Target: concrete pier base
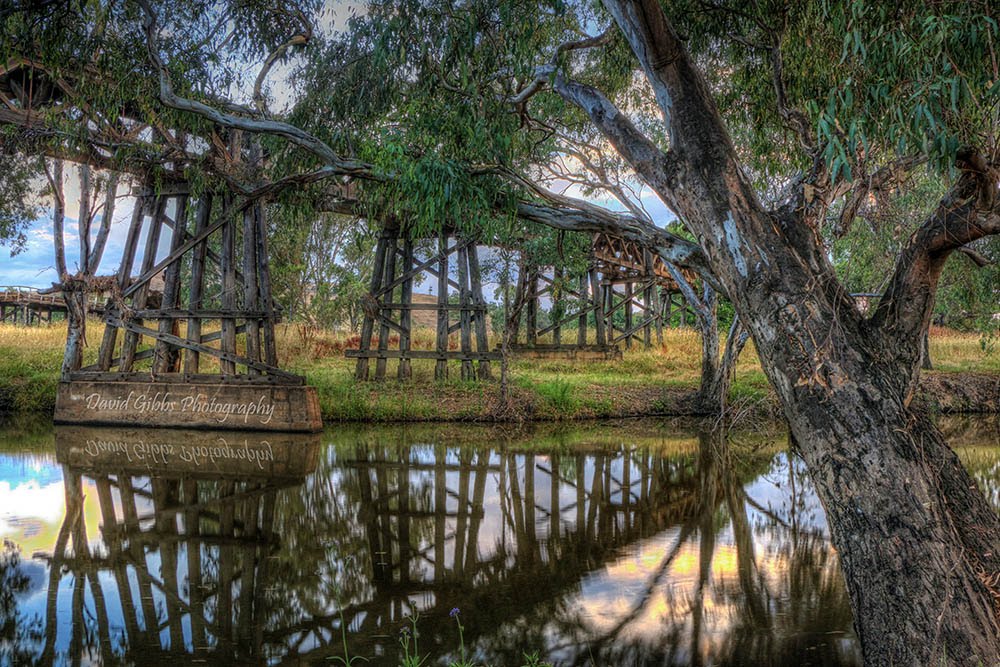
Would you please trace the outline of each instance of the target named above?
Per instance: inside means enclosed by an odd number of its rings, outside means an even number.
[[[293,386],[234,383],[206,384],[127,381],[117,382],[72,380],[59,383],[54,419],[56,424],[121,425],[153,427],[313,433],[322,430],[321,414],[315,387]]]

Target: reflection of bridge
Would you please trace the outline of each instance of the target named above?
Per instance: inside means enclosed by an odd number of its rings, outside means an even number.
[[[254,623],[264,594],[255,584],[267,581],[271,554],[278,548],[279,538],[272,529],[277,491],[300,483],[315,466],[318,447],[316,436],[245,434],[208,437],[200,432],[143,430],[119,431],[67,427],[57,431],[57,456],[63,466],[67,513],[50,559],[45,644],[39,664],[52,664],[56,654],[58,592],[64,572],[72,573],[70,659],[77,665],[85,649],[110,664],[113,655],[127,652],[132,658],[212,654],[213,663],[224,656],[237,660],[260,660],[259,624]],[[83,509],[85,477],[94,483],[102,525],[100,547],[88,541]],[[84,611],[87,590],[95,609]],[[121,608],[118,620],[108,610]]]
[[[64,469],[67,511],[51,560],[43,665],[54,658],[59,584],[64,572],[72,573],[72,657],[96,650],[106,659],[123,653],[132,658],[172,655],[211,656],[212,663],[304,658],[310,661],[342,654],[342,621],[354,655],[394,655],[399,648],[396,639],[409,614],[419,612],[442,649],[454,647],[448,610],[457,606],[467,610],[466,635],[472,638],[495,627],[504,616],[556,598],[627,543],[685,521],[700,504],[696,472],[689,458],[669,462],[643,450],[542,455],[459,450],[442,446],[399,448],[359,446],[310,483],[295,490],[310,467],[299,460],[300,449],[271,443],[266,469],[229,455],[208,474],[193,461],[206,436],[189,433],[163,443],[163,432],[129,432],[66,427],[57,432],[57,452]],[[353,544],[365,587],[338,607],[306,612],[293,602],[290,610],[274,608],[304,594],[301,589],[273,590],[280,559],[309,559],[310,548],[301,545],[312,524],[294,533],[298,513],[287,509],[289,497],[334,485],[342,498],[343,545]],[[84,485],[94,485],[102,524],[100,541],[88,541],[83,510]],[[338,537],[311,534],[310,538],[329,545]],[[488,601],[519,599],[517,609]],[[121,607],[124,616],[118,621],[108,610]],[[282,544],[289,540],[296,545],[284,554]],[[315,587],[316,570],[305,564]]]
[[[675,545],[657,556],[659,572],[648,585],[657,587],[692,535],[700,535],[699,595],[703,595],[722,508],[727,507],[739,557],[739,587],[749,597],[747,617],[766,618],[768,603],[754,564],[752,529],[743,510],[742,482],[705,447],[661,457],[656,450],[634,447],[546,454],[440,445],[351,444],[319,454],[316,446],[253,439],[223,446],[217,437],[191,432],[166,442],[162,432],[62,428],[57,433],[57,455],[64,468],[67,511],[51,560],[43,665],[56,656],[57,622],[72,617],[71,657],[118,657],[145,662],[158,658],[245,664],[322,662],[349,652],[397,664],[399,633],[417,613],[421,654],[448,654],[459,642],[449,609],[461,607],[466,642],[497,643],[497,629],[518,622],[541,626],[557,617],[570,624],[576,612],[565,606],[585,579],[621,557],[623,548],[678,527]],[[605,634],[578,639],[597,653],[611,649],[618,632],[644,611],[652,593],[637,597],[635,609]],[[83,489],[92,487],[102,524],[100,540],[87,541]],[[62,572],[71,573],[71,614],[57,613]],[[494,664],[520,659],[520,645],[489,646]],[[696,647],[700,623],[689,629]]]
[[[19,286],[0,286],[0,322],[31,324],[38,322],[51,322],[53,313],[66,313],[67,307],[64,299],[61,293],[42,293],[38,288]],[[89,298],[88,307],[89,312],[100,313],[103,307],[95,294]]]
[[[399,632],[409,624],[408,615],[419,614],[423,648],[439,655],[455,648],[458,640],[449,610],[462,608],[466,642],[488,633],[534,608],[554,603],[579,584],[582,577],[619,555],[622,547],[673,526],[687,523],[703,503],[694,458],[669,461],[644,450],[540,455],[524,453],[458,450],[440,446],[407,448],[359,447],[337,464],[346,468],[343,483],[354,489],[363,556],[370,563],[371,591],[332,613],[303,618],[268,629],[264,638],[286,659],[326,660],[343,653],[342,627],[346,628],[352,655],[396,655]]]

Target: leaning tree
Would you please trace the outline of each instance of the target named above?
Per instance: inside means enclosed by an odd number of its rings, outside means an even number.
[[[913,403],[922,355],[921,339],[929,319],[939,276],[949,255],[967,244],[1000,231],[997,58],[997,25],[985,6],[969,3],[829,3],[761,7],[756,4],[677,2],[666,8],[655,0],[606,0],[604,5],[654,93],[668,140],[658,145],[602,92],[556,62],[540,69],[529,88],[549,87],[584,111],[696,237],[710,268],[753,336],[760,358],[822,498],[847,580],[865,657],[872,664],[988,664],[1000,658],[1000,522],[933,424]],[[880,162],[905,170],[914,162],[913,153],[954,174],[948,193],[926,217],[900,254],[883,297],[870,317],[862,314],[835,275],[820,230],[832,208],[861,189],[854,179]],[[768,107],[797,140],[804,169],[770,205],[757,189],[718,102],[727,96],[750,103],[749,115]],[[775,144],[773,154],[784,156],[787,149]]]
[[[526,133],[555,133],[568,116],[553,103],[553,94],[577,108],[682,221],[695,244],[604,211],[536,217],[542,223],[580,230],[601,219],[611,232],[641,234],[673,263],[698,269],[705,280],[728,295],[749,331],[823,500],[844,569],[866,658],[873,664],[989,663],[1000,657],[997,595],[1000,588],[1000,522],[936,429],[913,403],[937,281],[950,254],[1000,230],[998,114],[997,25],[985,6],[972,3],[753,3],[639,0],[605,0],[603,12],[570,3],[555,9],[539,2],[527,20],[540,29],[528,38],[514,30],[511,51],[533,49],[535,35],[560,36],[530,74],[499,57],[488,72],[468,64],[484,47],[491,25],[507,20],[523,25],[509,8],[529,4],[374,2],[371,14],[384,13],[387,29],[371,42],[370,56],[384,60],[416,52],[415,62],[398,68],[438,92],[440,114],[481,119],[476,110],[509,107]],[[829,245],[851,222],[871,193],[894,184],[906,188],[904,174],[926,164],[951,182],[939,204],[928,211],[898,256],[881,300],[871,314],[861,312],[829,262]],[[550,207],[569,206],[567,199],[533,186],[523,163],[472,167],[502,174]],[[433,122],[418,106],[405,116]],[[520,202],[517,211],[530,214],[531,202]],[[660,117],[651,120],[648,98]]]

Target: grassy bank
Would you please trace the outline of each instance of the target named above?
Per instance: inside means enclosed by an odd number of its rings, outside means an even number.
[[[434,381],[432,360],[412,361],[413,380],[358,383],[353,380],[354,361],[344,358],[343,349],[356,345],[356,339],[332,332],[311,330],[295,325],[281,325],[278,330],[281,365],[306,376],[309,383],[317,388],[326,421],[477,420],[500,416],[533,419],[568,419],[662,414],[676,408],[682,398],[697,388],[700,362],[700,342],[697,333],[691,329],[666,330],[663,345],[650,350],[626,350],[621,361],[513,360],[510,367],[512,401],[500,406],[497,382],[470,382],[458,380],[458,363],[451,364],[449,381]],[[26,328],[0,323],[0,413],[52,412],[65,334],[64,324]],[[937,329],[931,335],[931,354],[938,372],[1000,372],[1000,353],[982,345],[980,336]],[[765,400],[771,393],[751,344],[740,359],[733,388],[733,401],[738,405]],[[93,321],[88,328],[87,364],[93,361],[104,327]],[[416,349],[433,347],[431,332],[418,332],[413,343]],[[499,377],[499,362],[493,362],[494,377]],[[390,360],[389,375],[395,377],[395,363]],[[211,372],[208,360],[202,370]]]

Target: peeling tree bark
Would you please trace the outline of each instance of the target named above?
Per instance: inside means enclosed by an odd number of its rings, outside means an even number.
[[[848,586],[866,661],[870,665],[993,664],[1000,660],[1000,626],[997,603],[1000,578],[1000,521],[932,423],[909,407],[920,365],[920,332],[925,328],[941,268],[950,251],[982,235],[1000,232],[1000,217],[992,210],[997,176],[963,178],[903,253],[889,289],[871,321],[864,320],[838,282],[815,230],[815,213],[798,201],[775,212],[765,210],[744,175],[731,141],[706,84],[657,0],[605,0],[605,4],[635,54],[654,92],[669,132],[670,153],[655,155],[648,142],[596,89],[555,78],[552,86],[568,100],[577,104],[696,236],[711,269],[754,338],[760,358],[824,503]]]

